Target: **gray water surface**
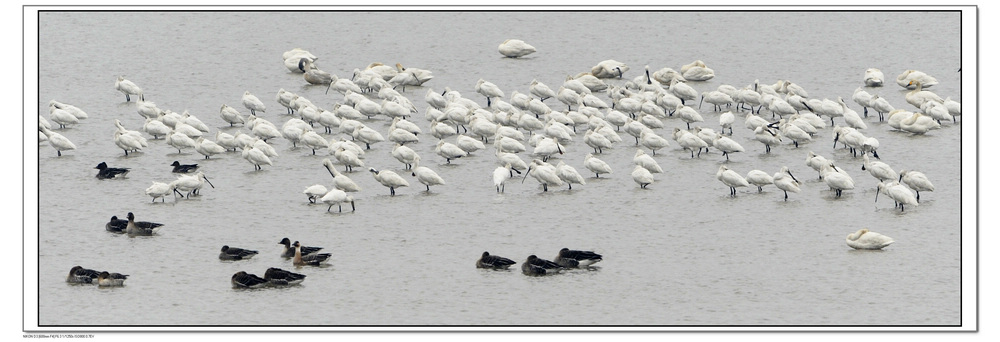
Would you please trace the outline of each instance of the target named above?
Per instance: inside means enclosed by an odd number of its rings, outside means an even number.
[[[633,138],[622,131],[623,142],[599,155],[615,172],[597,179],[584,168],[583,128],[553,164],[564,161],[588,177],[585,184],[543,190],[534,179],[513,178],[499,195],[490,180],[496,163],[492,147],[448,164],[435,154],[423,95],[448,87],[485,106],[485,98],[473,90],[479,78],[498,84],[508,99],[514,89],[525,94],[534,78],[557,90],[567,76],[585,72],[602,60],[615,59],[632,67],[616,85],[641,75],[646,64],[654,71],[702,60],[717,73],[713,80],[688,83],[700,91],[788,79],[806,88],[811,98],[844,98],[852,109],[863,112],[850,98],[870,66],[883,70],[887,85],[866,90],[887,98],[895,107],[915,111],[893,79],[907,68],[925,71],[941,82],[929,90],[961,102],[959,12],[632,12],[44,12],[40,13],[38,112],[47,119],[50,99],[75,105],[91,116],[77,125],[57,130],[79,147],[58,157],[48,143],[39,143],[38,318],[42,326],[197,325],[682,325],[961,325],[961,276],[960,171],[962,120],[920,136],[899,132],[869,115],[864,133],[880,140],[879,156],[895,169],[922,170],[937,188],[921,194],[921,205],[899,212],[888,198],[874,202],[877,182],[842,145],[834,149],[830,127],[817,134],[812,142],[795,149],[788,141],[766,154],[738,113],[733,137],[747,149],[727,162],[717,150],[694,159],[674,141],[654,157],[665,170],[646,190],[631,181]],[[212,128],[206,137],[248,129],[228,126],[217,114],[224,103],[248,115],[240,100],[244,90],[256,94],[268,107],[262,117],[280,126],[291,117],[273,98],[281,87],[329,109],[344,96],[307,83],[282,65],[281,53],[299,46],[319,56],[318,67],[344,78],[373,62],[432,70],[435,79],[403,92],[419,110],[411,119],[426,132],[412,148],[448,183],[426,191],[390,154],[392,143],[375,143],[365,156],[365,167],[346,174],[361,186],[354,212],[327,212],[325,204],[310,205],[301,191],[314,183],[329,186],[333,181],[321,163],[331,152],[294,147],[282,137],[270,141],[280,155],[260,172],[233,151],[207,159],[190,149],[180,154],[162,140],[151,140],[148,149],[127,156],[113,143],[114,120],[140,131],[144,120],[112,85],[120,74],[144,88],[146,100],[179,113],[187,110]],[[781,190],[741,188],[735,198],[714,176],[723,163],[741,174],[757,168],[772,174],[787,165],[804,186],[784,202]],[[170,162],[198,163],[215,187],[201,189],[202,196],[152,203],[144,191],[153,181],[172,182]],[[552,260],[560,248],[591,250],[605,255],[596,268],[543,277],[526,277],[517,269],[529,254]],[[271,266],[308,275],[301,286],[244,290],[231,288],[230,275],[241,270],[261,276]],[[804,162],[810,150],[835,161],[856,180],[856,188],[837,198]],[[280,255],[283,236],[333,254],[328,266],[296,268]],[[131,275],[123,288],[67,285],[65,275],[73,265]],[[132,237],[106,232],[103,226],[111,216],[127,214],[166,225],[153,237]],[[845,236],[863,227],[893,237],[897,242],[881,251],[855,251],[845,245]],[[397,171],[411,182],[393,196],[366,171],[368,167]],[[501,58],[496,46],[508,38],[523,39],[539,51],[522,59]],[[484,250],[519,262],[511,271],[484,271],[473,266]],[[260,254],[246,261],[221,261],[216,257],[222,245],[259,250]],[[95,164],[132,168],[125,179],[96,180]],[[719,113],[704,106],[702,127],[718,128]],[[382,116],[363,122],[385,135],[390,121]],[[657,133],[666,137],[684,122],[672,116]],[[553,98],[545,102],[555,111],[567,108]],[[531,162],[530,149],[518,156]],[[323,134],[328,140],[348,135]]]

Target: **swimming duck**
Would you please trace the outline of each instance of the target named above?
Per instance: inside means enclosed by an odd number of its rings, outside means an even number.
[[[291,242],[286,236],[278,243],[284,245],[284,249],[280,257],[290,258],[295,256],[296,249],[291,246]],[[318,251],[323,249],[323,247],[317,247],[301,246],[301,250],[303,255],[307,255],[312,254]]]
[[[118,219],[117,216],[113,216],[107,224],[106,222],[106,230],[109,231],[119,233],[125,233],[129,221],[127,220]],[[138,221],[134,224],[141,229],[147,229],[151,230],[158,227],[162,226],[164,224],[142,221]]]
[[[174,167],[173,168],[172,173],[190,173],[195,171],[199,168],[197,164],[181,164],[177,161],[175,161],[170,165]]]
[[[259,253],[258,251],[232,247],[227,246],[229,245],[225,245],[221,248],[221,252],[218,257],[223,260],[239,260],[248,259]]]
[[[264,277],[271,285],[282,285],[280,286],[298,284],[302,282],[306,276],[302,274],[292,272],[273,267],[266,270]]]
[[[591,251],[571,250],[567,248],[562,248],[554,260],[555,263],[562,267],[569,268],[586,267],[597,262],[602,261],[602,257],[601,255]]]
[[[100,179],[111,179],[116,178],[120,176],[124,177],[131,170],[128,168],[114,168],[108,167],[105,162],[102,162],[94,168],[101,170],[97,173],[96,177]]]
[[[253,274],[249,274],[244,271],[241,271],[236,273],[232,276],[231,281],[233,287],[248,288],[257,288],[262,287],[268,284],[268,281]]]
[[[476,267],[479,268],[502,269],[507,269],[516,262],[510,259],[503,257],[494,255],[490,255],[487,251],[484,251],[481,258],[476,262]]]
[[[67,277],[67,282],[72,283],[85,283],[89,284],[94,283],[94,280],[101,274],[98,271],[90,269],[86,269],[81,266],[74,266],[70,271]]]

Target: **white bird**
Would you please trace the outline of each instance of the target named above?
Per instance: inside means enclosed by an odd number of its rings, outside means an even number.
[[[640,165],[636,165],[631,175],[633,180],[640,185],[640,188],[644,189],[650,184],[654,183],[654,178],[651,172],[647,169]]]
[[[686,106],[682,104],[683,105],[678,105],[675,109],[675,113],[678,114],[682,121],[684,121],[687,125],[687,129],[690,129],[690,123],[697,122],[704,122],[704,119],[702,117],[694,108]]]
[[[758,192],[762,192],[762,187],[770,184],[774,184],[774,178],[766,172],[759,170],[750,170],[745,179],[749,183],[757,187],[758,188]]]
[[[884,120],[884,115],[882,114],[889,113],[895,111],[895,109],[887,100],[883,98],[878,95],[873,95],[870,102],[870,107],[878,113],[880,122]]]
[[[871,103],[873,95],[862,89],[862,86],[855,89],[852,95],[852,100],[859,105],[863,107],[864,111],[864,116],[867,117],[868,111],[868,107],[871,107]]]
[[[943,103],[948,110],[950,115],[952,116],[953,122],[955,122],[955,117],[960,116],[961,114],[961,103],[950,99],[948,96]]]
[[[818,155],[812,151],[810,151],[806,159],[806,165],[819,172],[819,179],[823,178],[822,170],[828,163],[829,165],[829,160],[822,156]]]
[[[721,111],[723,105],[730,105],[734,103],[734,101],[731,96],[721,91],[715,90],[716,91],[702,92],[699,107],[700,110],[702,104],[705,102],[712,104],[715,111]]]
[[[89,117],[84,111],[77,107],[72,105],[59,102],[55,100],[51,100],[49,104],[50,104],[50,109],[60,109],[65,111],[69,113],[75,117],[79,120],[87,119]]]
[[[938,129],[942,126],[932,117],[917,112],[903,120],[899,122],[900,129],[907,132],[915,134],[923,134],[933,129]]]
[[[155,103],[147,101],[137,101],[136,107],[137,113],[146,118],[158,118],[163,111],[157,107]]]
[[[622,78],[624,72],[628,71],[629,67],[624,63],[614,60],[604,60],[591,68],[590,74],[598,78]]]
[[[669,87],[667,90],[676,97],[681,99],[682,104],[687,103],[684,101],[695,101],[698,97],[698,92],[693,88],[685,83],[681,82],[675,79],[669,83]]]
[[[52,107],[50,107],[50,119],[54,122],[58,124],[60,128],[65,128],[66,125],[77,124],[79,123],[79,119],[71,113],[65,110]]]
[[[549,98],[554,97],[558,94],[549,87],[536,79],[533,79],[529,87],[529,93],[543,101]],[[515,91],[511,97],[511,104],[517,107],[523,107],[525,108],[518,108],[522,110],[527,110],[527,103],[531,99],[526,97],[520,97],[517,95],[523,95]]]
[[[165,196],[173,193],[174,188],[172,185],[165,183],[153,181],[151,186],[145,190],[145,194],[152,197],[152,202],[155,202],[155,199],[160,198],[161,202],[165,202]]]
[[[396,173],[390,170],[384,170],[380,171],[373,168],[368,169],[373,175],[376,181],[390,189],[390,195],[393,196],[395,195],[395,188],[404,187],[409,186],[409,183],[403,178]]]
[[[715,77],[714,70],[706,66],[704,62],[700,60],[697,60],[689,64],[682,66],[681,71],[682,75],[686,80],[693,81],[707,81]]]
[[[411,173],[412,176],[416,177],[418,181],[426,186],[426,191],[430,192],[429,191],[429,185],[446,185],[445,181],[435,172],[431,169],[423,166],[419,166],[419,155],[413,163],[413,167]]]
[[[125,151],[125,155],[127,156],[129,151],[138,151],[148,146],[147,140],[142,136],[140,132],[126,129],[120,122],[118,119],[115,119],[115,124],[117,128],[116,132],[114,136],[114,141],[117,146]]]
[[[792,140],[795,147],[797,148],[800,142],[806,142],[811,141],[811,135],[807,132],[798,126],[786,121],[786,119],[780,119],[778,125],[780,131],[782,136],[787,137]],[[767,138],[766,136],[763,137]]]
[[[599,174],[603,173],[609,174],[613,172],[611,168],[606,162],[595,157],[590,152],[585,156],[584,165],[585,167],[592,172],[595,173],[595,178],[599,178]]]
[[[289,92],[281,88],[277,93],[275,98],[277,102],[287,109],[287,114],[293,114],[293,109],[291,103],[297,95],[291,92]]]
[[[138,95],[140,101],[144,101],[143,92],[139,87],[132,82],[124,78],[124,75],[118,77],[115,83],[115,89],[123,93],[126,97],[126,101],[130,101],[130,95]]]
[[[328,189],[324,186],[319,184],[315,184],[306,188],[303,192],[307,197],[310,203],[316,203],[319,198],[328,193]]]
[[[312,155],[316,155],[316,149],[327,149],[330,143],[326,139],[310,128],[303,132],[299,139],[300,142],[306,147],[310,148],[312,151]]]
[[[897,109],[889,112],[887,120],[887,124],[891,127],[898,130],[902,130],[901,123],[906,120],[913,116],[915,113],[901,109]]]
[[[591,92],[578,93],[582,96],[587,95],[592,95],[591,91],[593,92],[605,91],[609,86],[603,81],[601,79],[590,73],[580,73],[573,77],[573,78],[583,84]],[[626,66],[624,70],[628,70]]]
[[[242,102],[245,107],[250,110],[252,115],[256,115],[256,111],[265,112],[266,108],[262,101],[250,92],[246,90],[242,97]]]
[[[638,149],[633,159],[633,163],[642,167],[648,170],[652,173],[661,173],[664,171],[653,158],[640,149]]]
[[[916,199],[919,203],[919,191],[934,191],[934,186],[924,174],[920,172],[911,170],[902,170],[898,181],[908,186],[916,192]]]
[[[893,239],[887,236],[875,232],[871,232],[866,228],[858,230],[857,232],[847,235],[846,242],[848,246],[855,249],[872,250],[879,250],[893,243]]]
[[[769,153],[772,145],[779,145],[781,142],[781,137],[777,132],[772,130],[767,126],[758,126],[754,131],[756,140],[764,144],[766,153]]]
[[[944,99],[934,93],[929,91],[923,90],[924,85],[918,81],[912,81],[909,83],[915,84],[915,89],[909,92],[905,95],[906,102],[916,107],[917,108],[921,108],[924,103],[929,101],[933,101],[943,103]]]
[[[481,78],[478,81],[475,87],[475,91],[480,94],[481,94],[487,98],[487,107],[490,107],[492,98],[502,98],[505,96],[498,86]]]
[[[516,170],[512,168],[511,164],[507,162],[504,166],[498,167],[493,171],[493,182],[497,189],[497,193],[503,193],[505,189],[505,182],[511,178],[511,174]],[[520,170],[516,172],[520,174]]]
[[[231,127],[235,124],[245,124],[245,120],[242,116],[236,109],[225,104],[224,103],[220,109],[220,116],[225,122],[229,123]]]
[[[912,81],[916,81],[920,83],[925,87],[930,87],[937,84],[938,82],[935,78],[923,72],[910,69],[912,70],[907,70],[897,76],[896,82],[900,86],[908,89],[912,89],[916,88],[916,84]]]
[[[858,114],[854,110],[849,108],[841,97],[837,97],[842,106],[843,110],[842,116],[844,117],[846,123],[850,126],[857,129],[867,129],[867,126]]]
[[[359,155],[351,149],[348,149],[343,146],[338,146],[334,152],[334,156],[340,164],[345,165],[345,171],[350,172],[353,167],[363,167],[364,165],[363,161],[360,160]]]
[[[562,161],[561,161],[556,165],[557,174],[560,179],[568,184],[570,191],[572,188],[572,184],[575,183],[585,185],[587,184],[582,176],[576,169]]]
[[[713,142],[713,147],[722,151],[727,160],[729,160],[728,154],[739,152],[745,152],[744,147],[734,140],[730,138],[726,137],[721,135],[717,135]]]
[[[942,119],[946,121],[950,120],[954,122],[954,118],[950,115],[947,107],[942,103],[934,101],[926,101],[920,109],[929,116],[936,120],[940,123]]]
[[[784,199],[786,202],[788,197],[787,192],[792,191],[790,192],[796,193],[800,192],[800,184],[791,173],[788,169],[787,166],[783,166],[773,177],[773,184],[784,192]]]
[[[872,87],[881,87],[884,82],[884,75],[882,71],[876,68],[869,68],[865,71],[864,80],[865,86]]]
[[[255,171],[262,169],[261,165],[264,164],[269,165],[273,165],[273,164],[269,157],[265,153],[265,152],[252,145],[244,145],[242,153],[242,157],[255,166]]]
[[[730,188],[730,195],[735,197],[737,192],[736,189],[738,187],[749,187],[749,184],[745,178],[735,171],[731,170],[726,166],[722,165],[717,172],[716,178]]]
[[[538,159],[534,159],[526,172],[525,176],[522,180],[522,184],[528,175],[530,175],[536,179],[543,187],[543,191],[547,191],[549,185],[559,186],[563,185],[563,180],[558,176],[557,167]],[[530,172],[535,171],[533,174]]]
[[[556,139],[545,137],[538,142],[534,148],[532,154],[538,156],[542,158],[542,161],[546,161],[553,155],[557,153],[562,154],[564,153],[565,149]]]
[[[485,144],[481,141],[466,135],[457,135],[455,145],[461,149],[469,154],[476,151],[486,148]]]
[[[592,130],[588,130],[584,136],[584,142],[589,146],[593,148],[595,153],[603,153],[603,149],[612,147],[613,143],[605,136]]]
[[[182,175],[168,185],[177,193],[186,192],[184,196],[188,198],[193,194],[197,196],[199,191],[206,182],[214,189],[214,186],[200,170],[195,175]]]
[[[185,134],[180,132],[172,131],[166,137],[166,143],[171,146],[178,149],[178,154],[182,153],[182,149],[189,148],[195,148],[197,145],[194,139],[190,138]]]
[[[506,57],[515,58],[522,57],[530,54],[536,52],[536,48],[518,39],[507,39],[498,46],[498,52]]]
[[[199,153],[204,155],[206,159],[210,159],[210,156],[226,152],[226,148],[220,145],[213,141],[205,139],[204,137],[199,137],[196,141],[195,150]]]
[[[901,177],[887,164],[880,161],[871,161],[867,155],[863,155],[864,162],[862,166],[862,170],[866,170],[881,183],[888,180],[897,180]]]
[[[528,164],[523,160],[515,154],[500,151],[496,151],[496,156],[500,165],[510,164],[513,170],[521,172],[517,170],[525,170],[528,168]]]
[[[373,129],[363,125],[355,128],[352,134],[353,138],[358,141],[364,142],[367,150],[371,149],[370,145],[379,142],[387,140],[379,133]]]
[[[895,206],[900,208],[902,212],[905,211],[905,205],[917,206],[918,203],[912,191],[895,180],[882,182],[877,185],[876,203],[879,193],[884,193],[895,201]]]
[[[850,190],[854,189],[855,183],[853,179],[845,172],[840,171],[832,162],[828,162],[822,169],[820,172],[824,181],[831,189],[836,191],[836,197],[840,197],[843,190]]]
[[[691,155],[691,159],[695,157],[694,153],[696,149],[700,158],[701,149],[706,149],[709,145],[700,137],[696,134],[689,131],[674,127],[674,132],[672,136],[683,149],[690,151]]]
[[[338,205],[338,212],[342,212],[341,203],[350,203],[352,207],[352,213],[355,209],[354,198],[341,189],[336,188],[332,188],[318,200],[328,205],[328,213],[332,208],[333,203]]]
[[[446,163],[450,164],[450,160],[468,156],[469,153],[464,150],[457,145],[440,140],[437,144],[435,148],[435,152],[440,156],[446,159]]]

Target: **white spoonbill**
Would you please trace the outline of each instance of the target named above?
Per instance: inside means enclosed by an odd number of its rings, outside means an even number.
[[[731,96],[723,92],[717,90],[713,90],[715,91],[702,92],[699,108],[699,110],[704,102],[712,103],[714,111],[721,111],[723,105],[730,105],[734,103],[734,101]]]
[[[256,115],[256,111],[265,112],[266,108],[262,101],[250,92],[246,90],[242,97],[242,102],[245,107],[250,110],[252,115]]]
[[[174,147],[178,149],[178,154],[182,153],[182,149],[189,148],[195,148],[197,145],[194,139],[189,137],[183,133],[174,131],[172,130],[170,134],[167,135],[166,140],[167,144]]]
[[[647,170],[652,173],[661,173],[664,171],[653,158],[640,149],[638,149],[633,159],[633,164],[641,166]]]
[[[525,176],[522,180],[522,184],[528,175],[530,175],[536,179],[543,187],[543,191],[547,191],[548,185],[560,186],[563,185],[563,180],[558,175],[557,167],[538,159],[534,159],[526,172]]]
[[[720,135],[717,135],[713,142],[713,147],[722,151],[728,162],[729,158],[728,155],[732,153],[741,152],[745,152],[744,147],[734,140],[730,138],[724,136]]]
[[[762,192],[762,187],[766,185],[774,184],[774,178],[766,172],[759,170],[750,170],[745,179],[747,182],[757,187],[758,188],[758,192]]]
[[[529,44],[528,44],[521,40],[517,39],[507,39],[498,46],[498,52],[506,57],[515,58],[523,57],[532,53],[536,52],[536,48]]]
[[[822,168],[829,163],[829,160],[822,156],[817,154],[812,151],[810,151],[806,159],[806,165],[819,172],[819,179],[823,179]]]
[[[961,114],[961,103],[953,100],[948,96],[943,103],[948,110],[950,115],[952,116],[953,122],[956,122],[955,117],[960,116]]]
[[[916,206],[918,203],[912,191],[895,180],[882,182],[877,185],[876,203],[879,193],[884,193],[895,201],[895,206],[900,208],[902,213],[905,209],[905,205],[911,205]]]
[[[415,161],[419,158],[417,153],[411,148],[398,143],[397,143],[391,152],[391,154],[395,159],[404,164],[405,169],[411,169]]]
[[[298,95],[287,91],[281,88],[277,93],[275,98],[277,102],[283,106],[287,108],[287,114],[293,114],[293,109],[291,105],[292,100]]]
[[[501,165],[510,164],[513,170],[525,170],[528,168],[528,164],[523,160],[515,154],[499,151],[497,151],[496,154],[498,160],[498,164]]]
[[[934,101],[927,101],[921,108],[922,111],[936,120],[937,120],[939,124],[942,120],[952,120],[954,123],[954,118],[950,115],[947,107],[942,103]]]
[[[327,149],[329,145],[328,141],[318,133],[309,128],[300,136],[299,141],[306,147],[312,149],[312,155],[316,155],[316,149]]]
[[[185,197],[189,198],[191,194],[198,195],[200,190],[206,182],[213,188],[215,187],[206,177],[203,172],[200,171],[193,175],[180,175],[176,180],[169,184],[171,188],[173,188],[176,193],[186,192],[187,193]]]
[[[698,97],[698,92],[693,88],[685,83],[679,81],[675,79],[669,83],[668,91],[675,96],[681,99],[682,104],[686,104],[685,100],[690,101],[695,101]]]
[[[893,239],[887,236],[875,232],[871,232],[866,228],[858,230],[857,232],[847,235],[846,242],[848,246],[855,249],[872,250],[879,250],[893,243]]]
[[[696,134],[689,131],[674,127],[673,137],[684,150],[689,150],[691,154],[691,158],[695,157],[694,153],[697,148],[699,158],[700,157],[701,149],[707,149],[708,145],[703,139]]]
[[[493,171],[493,182],[496,187],[498,193],[503,193],[505,189],[505,182],[511,178],[512,171],[517,171],[512,168],[511,164],[507,162],[504,166],[498,167]],[[516,172],[520,174],[520,170]]]
[[[470,154],[473,152],[486,148],[485,144],[481,141],[471,137],[463,134],[464,135],[458,135],[456,138],[455,146]]]
[[[790,192],[796,193],[800,192],[800,184],[797,180],[791,173],[787,166],[783,166],[773,177],[773,184],[784,192],[784,199],[786,202],[788,197],[787,192],[792,191]]]
[[[59,102],[55,100],[51,100],[49,104],[50,108],[60,109],[68,112],[79,120],[87,119],[89,117],[84,111],[77,107],[72,105]]]
[[[884,82],[884,75],[882,71],[876,68],[869,68],[865,71],[864,80],[865,86],[872,87],[881,87]]]
[[[242,153],[242,157],[255,166],[255,170],[262,170],[261,164],[273,165],[273,164],[269,157],[261,150],[253,146],[248,144],[243,146]]]
[[[337,204],[338,206],[338,212],[342,212],[342,203],[350,203],[352,208],[352,212],[355,211],[355,206],[353,197],[349,195],[344,191],[336,188],[333,188],[320,198],[320,201],[328,205],[328,212],[332,209],[332,205]]]
[[[919,191],[934,191],[934,186],[923,173],[911,170],[902,170],[900,174],[898,181],[908,186],[916,192],[916,199],[919,203]]]
[[[203,137],[199,137],[195,142],[196,142],[195,150],[199,153],[204,155],[205,159],[209,159],[213,155],[222,153],[226,152],[226,148],[214,142]]]
[[[333,162],[329,159],[324,159],[323,165],[328,171],[334,179],[333,187],[342,190],[346,192],[357,192],[361,190],[361,189],[355,182],[345,175],[342,174],[334,167]]]
[[[451,143],[440,140],[437,144],[435,150],[436,154],[446,159],[446,163],[450,164],[450,160],[468,156],[468,152],[467,152],[456,145]]]
[[[549,98],[554,97],[558,94],[549,87],[536,79],[533,79],[529,87],[529,93],[543,101]],[[515,91],[511,97],[511,104],[522,110],[526,110],[529,102],[531,98],[522,98],[517,96],[522,94]]]
[[[862,166],[862,170],[866,170],[881,183],[888,180],[897,180],[900,176],[887,164],[880,161],[871,161],[867,155],[863,155],[864,162]]]
[[[395,188],[404,187],[410,186],[409,183],[402,177],[396,173],[390,170],[384,170],[380,171],[373,168],[368,169],[373,175],[376,181],[390,189],[390,195],[393,196],[395,195]]]
[[[644,147],[649,148],[652,152],[653,155],[655,155],[655,150],[665,148],[670,146],[668,140],[656,134],[651,130],[643,130],[640,134],[639,140],[639,144]]]
[[[611,148],[613,143],[605,136],[592,130],[588,130],[584,136],[584,142],[589,146],[593,148],[595,153],[603,153],[603,149],[607,148]]]
[[[855,183],[853,179],[848,174],[837,169],[833,162],[828,162],[822,169],[820,172],[824,181],[831,189],[836,191],[836,197],[840,197],[843,190],[850,190],[854,189]]]
[[[542,161],[546,161],[553,155],[557,153],[562,155],[566,149],[558,141],[552,138],[546,137],[541,139],[534,148],[532,154],[541,157]]]
[[[750,185],[745,178],[735,171],[731,170],[726,166],[722,165],[717,172],[716,178],[730,188],[730,196],[735,197],[736,195],[736,187],[749,187]]]
[[[132,82],[124,78],[124,75],[118,77],[115,83],[115,89],[123,93],[126,97],[126,101],[130,101],[130,95],[139,95],[139,101],[144,101],[143,92],[141,88],[140,88]]]
[[[173,193],[174,188],[172,185],[165,183],[153,181],[151,186],[145,190],[145,194],[152,197],[152,202],[155,203],[155,199],[160,198],[161,202],[165,202],[165,196]]]
[[[52,107],[50,110],[50,119],[59,125],[59,128],[64,128],[67,126],[65,125],[78,124],[80,120],[69,112],[65,110]]]
[[[759,141],[765,145],[765,153],[770,153],[771,145],[779,145],[781,142],[781,137],[778,132],[771,129],[767,126],[759,126],[754,130],[755,136],[755,140]]]
[[[490,107],[492,98],[502,98],[505,96],[501,89],[496,85],[481,78],[478,81],[475,87],[475,91],[480,94],[487,98],[487,107]]]
[[[599,159],[589,152],[585,157],[584,164],[585,167],[592,172],[595,173],[595,178],[599,178],[599,174],[603,173],[609,174],[613,172],[611,168],[605,161]]]
[[[787,119],[780,119],[778,125],[779,130],[782,136],[787,137],[792,140],[795,147],[799,147],[799,142],[807,142],[811,141],[811,135],[798,126],[790,123],[785,120]]]
[[[308,199],[310,203],[316,203],[318,199],[319,199],[323,196],[329,192],[325,186],[318,184],[307,187],[303,192],[303,194],[307,195]]]
[[[429,185],[444,185],[446,184],[443,178],[439,176],[436,172],[429,168],[423,166],[419,166],[419,157],[416,157],[413,166],[411,173],[412,176],[416,177],[419,182],[425,185],[427,191],[429,192]]]
[[[678,105],[675,109],[675,113],[677,113],[683,122],[684,121],[687,125],[687,129],[690,129],[690,123],[697,122],[704,122],[704,119],[702,117],[694,108],[686,106],[682,104],[683,105]]]
[[[868,111],[868,107],[871,107],[871,103],[873,95],[862,89],[862,86],[855,89],[852,95],[852,100],[859,105],[863,107],[864,111],[864,116],[867,117]]]
[[[245,124],[245,120],[242,116],[236,109],[225,104],[224,103],[220,109],[220,116],[225,122],[229,123],[232,128],[234,124]]]
[[[884,120],[884,114],[889,113],[895,111],[895,108],[885,99],[876,94],[872,96],[870,103],[870,107],[878,113],[880,122]]]
[[[636,165],[631,175],[633,180],[638,184],[639,184],[641,189],[646,189],[648,185],[654,183],[654,178],[651,172],[647,169],[640,165]]]
[[[557,173],[558,177],[562,180],[568,184],[570,191],[572,188],[572,184],[575,183],[585,185],[587,184],[582,176],[576,169],[562,161],[561,161],[556,165]]]
[[[364,142],[367,150],[371,149],[370,145],[379,142],[387,140],[379,133],[373,129],[363,125],[355,128],[352,133],[352,137],[356,140]]]
[[[360,160],[359,155],[352,150],[348,149],[343,146],[338,146],[334,153],[335,160],[336,158],[340,164],[345,165],[345,171],[350,172],[353,167],[364,167],[364,162]]]

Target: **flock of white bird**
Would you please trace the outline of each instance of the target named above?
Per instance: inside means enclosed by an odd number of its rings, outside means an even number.
[[[622,138],[621,131],[635,138],[632,178],[640,188],[648,189],[664,171],[653,156],[669,151],[674,142],[694,159],[714,148],[727,157],[747,150],[731,137],[739,116],[768,154],[775,145],[791,144],[796,147],[826,134],[864,159],[864,169],[879,181],[877,192],[891,198],[900,210],[918,205],[919,192],[935,190],[927,176],[915,170],[895,171],[878,157],[879,140],[865,135],[869,108],[893,129],[916,134],[924,134],[961,115],[960,103],[925,90],[937,84],[935,77],[910,69],[898,76],[895,83],[910,90],[905,99],[916,110],[898,109],[864,89],[883,86],[884,76],[878,69],[869,69],[850,99],[865,110],[861,116],[842,99],[812,99],[804,88],[784,79],[769,85],[758,81],[742,87],[727,85],[700,94],[687,83],[714,79],[714,71],[699,60],[675,69],[646,70],[630,80],[624,76],[630,66],[614,60],[603,60],[588,71],[569,76],[556,90],[534,79],[525,93],[512,89],[509,95],[497,85],[481,78],[475,84],[475,99],[446,87],[442,93],[428,88],[423,99],[428,105],[421,124],[409,120],[420,116],[410,98],[403,94],[407,86],[418,87],[434,78],[428,70],[372,63],[345,79],[319,69],[314,55],[299,48],[283,53],[284,64],[291,73],[301,73],[304,81],[342,94],[342,101],[323,107],[304,97],[280,88],[273,100],[285,108],[286,121],[279,126],[262,117],[268,106],[248,90],[241,99],[249,114],[222,104],[220,118],[231,126],[243,126],[234,135],[217,130],[212,141],[209,127],[187,111],[179,114],[146,101],[140,88],[121,76],[114,85],[129,101],[136,99],[136,112],[146,119],[141,131],[129,130],[116,120],[115,144],[127,155],[149,146],[149,137],[166,142],[180,153],[191,149],[207,158],[237,152],[258,171],[273,164],[278,154],[268,141],[285,138],[291,145],[329,153],[323,164],[334,179],[333,186],[311,185],[303,191],[309,201],[339,207],[349,202],[354,210],[354,194],[362,189],[347,175],[363,167],[394,196],[397,190],[411,185],[402,175],[386,168],[378,169],[365,165],[365,153],[390,153],[426,190],[447,183],[410,147],[434,137],[434,151],[446,164],[492,146],[498,164],[491,177],[498,193],[504,192],[506,183],[518,173],[523,179],[534,178],[545,192],[552,186],[586,185],[586,178],[565,160],[553,165],[548,161],[572,147],[580,134],[590,152],[582,165],[595,179],[614,170],[598,157],[610,149],[624,149],[632,143]],[[715,175],[736,197],[738,188],[774,185],[785,194],[800,192],[801,184],[784,165],[773,175],[757,169],[744,175],[722,164]],[[39,114],[39,143],[47,141],[60,155],[77,147],[56,130],[78,124],[89,116],[77,107],[51,100],[48,120]],[[853,178],[832,161],[812,152],[802,152],[808,164],[837,196],[856,187]],[[155,182],[145,192],[155,201],[172,194],[196,195],[208,180],[200,171],[168,183]],[[863,229],[847,237],[852,248],[877,249],[889,244],[884,237]],[[512,38],[497,48],[504,57],[519,58],[537,52],[533,46]],[[721,131],[690,125],[704,122],[707,115],[717,115]],[[388,131],[381,133],[364,122],[391,121]],[[664,121],[677,118],[685,127],[668,128]],[[713,110],[700,110],[706,101]],[[566,107],[555,111],[556,101]]]

